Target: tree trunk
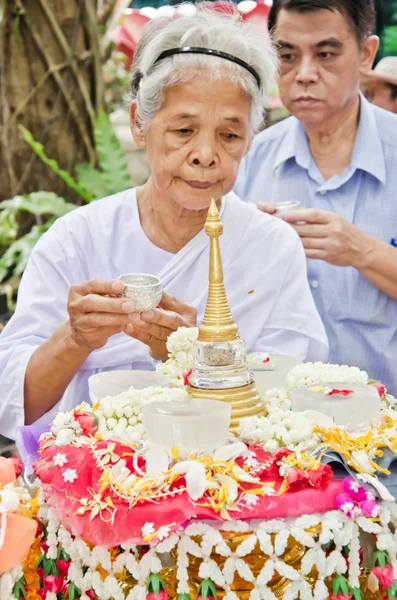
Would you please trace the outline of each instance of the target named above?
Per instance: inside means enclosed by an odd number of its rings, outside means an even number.
[[[98,30],[96,19],[96,0],[0,0],[0,199],[10,198],[15,195],[45,189],[74,200],[73,195],[59,178],[35,156],[29,146],[23,140],[17,125],[21,124],[31,131],[35,139],[43,144],[47,155],[55,159],[64,170],[72,171],[78,162],[95,163],[95,150],[93,140],[93,128],[97,112],[102,108],[103,92]]]

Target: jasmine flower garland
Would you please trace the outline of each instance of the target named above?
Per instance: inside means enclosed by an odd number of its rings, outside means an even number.
[[[169,359],[164,363],[157,365],[156,370],[170,378],[171,386],[176,387],[184,387],[184,376],[193,366],[193,345],[198,336],[198,328],[190,328],[182,327],[170,335],[167,342],[167,348],[169,355]]]
[[[310,385],[321,384],[333,382],[368,384],[369,380],[367,373],[356,367],[343,366],[330,364],[324,364],[320,362],[312,363],[308,362],[295,366],[290,372],[287,377],[287,389],[290,394],[292,390]]]

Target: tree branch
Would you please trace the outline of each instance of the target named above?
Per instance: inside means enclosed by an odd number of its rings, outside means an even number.
[[[87,151],[90,164],[95,164],[96,154],[91,141],[81,122],[79,112],[73,99],[62,78],[57,70],[55,64],[47,54],[45,50],[45,44],[41,37],[35,30],[35,29],[27,15],[24,15],[24,20],[39,51],[52,74],[67,103],[69,109],[74,118],[82,140]],[[17,0],[21,9],[25,11],[22,0]],[[25,178],[22,178],[19,183],[18,188],[20,190]]]
[[[10,126],[14,125],[16,119],[21,113],[35,95],[44,84],[54,71],[61,71],[70,65],[68,62],[66,62],[56,65],[51,69],[49,69],[21,103],[19,105],[12,114],[9,121]],[[92,52],[88,51],[82,55],[77,58],[78,62],[83,62],[92,56]]]
[[[3,53],[4,34],[6,23],[4,17],[7,0],[0,0],[0,92],[1,112],[2,120],[1,137],[4,156],[7,171],[10,183],[11,194],[15,196],[16,182],[16,176],[12,165],[12,161],[9,138],[8,134],[9,128],[9,115],[10,113],[5,86],[6,86],[4,52]]]
[[[95,90],[95,105],[97,114],[103,109],[104,95],[104,86],[102,72],[101,53],[97,28],[97,17],[95,7],[91,0],[87,0],[84,5],[84,17],[86,30],[90,40],[90,44],[89,45],[93,52],[93,61]]]
[[[39,0],[42,8],[49,22],[54,34],[66,56],[69,61],[70,66],[75,77],[82,96],[84,100],[91,123],[92,131],[94,131],[96,118],[94,107],[91,101],[90,95],[84,81],[81,77],[79,70],[77,67],[67,40],[64,35],[56,19],[52,10],[49,6],[46,0]]]

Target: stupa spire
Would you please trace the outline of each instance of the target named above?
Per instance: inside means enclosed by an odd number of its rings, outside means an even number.
[[[205,225],[205,231],[210,239],[209,282],[208,297],[204,317],[199,332],[199,341],[223,342],[233,341],[239,338],[238,329],[233,317],[228,302],[224,282],[224,278],[219,239],[223,232],[223,227],[215,201],[212,199]]]
[[[241,418],[265,415],[265,408],[261,401],[252,374],[248,371],[246,345],[240,337],[228,303],[225,289],[219,238],[223,231],[223,227],[215,201],[212,200],[204,230],[210,239],[209,284],[207,305],[198,338],[193,347],[193,368],[188,380],[188,393],[195,398],[211,398],[229,403],[232,408],[230,428],[232,432],[236,432]]]

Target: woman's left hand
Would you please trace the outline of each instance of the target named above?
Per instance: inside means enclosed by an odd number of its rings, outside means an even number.
[[[197,320],[197,311],[195,307],[163,291],[162,298],[158,308],[145,312],[135,314],[136,319],[131,318],[132,323],[126,327],[125,333],[138,340],[146,344],[149,348],[152,358],[163,361],[167,360],[168,354],[166,346],[166,342],[170,334],[177,330],[180,327],[195,327]]]

